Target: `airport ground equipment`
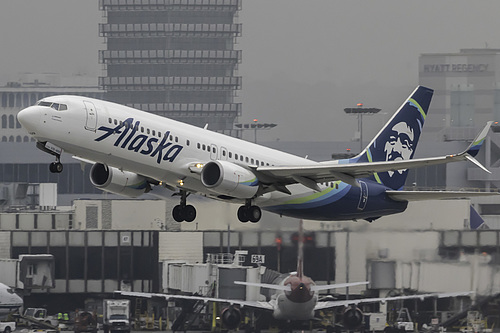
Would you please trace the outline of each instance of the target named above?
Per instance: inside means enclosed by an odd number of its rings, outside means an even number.
[[[91,313],[86,311],[78,311],[75,316],[74,331],[76,333],[84,332],[88,332],[97,333],[98,329],[97,324],[97,317],[95,313]]]
[[[118,299],[104,299],[103,302],[103,327],[104,333],[110,333],[118,332],[129,333],[131,329],[130,320],[130,300]]]
[[[16,323],[14,322],[0,322],[0,332],[7,333],[9,333],[15,330],[16,328]]]
[[[46,308],[27,308],[23,315],[17,314],[12,315],[18,319],[19,325],[24,326],[35,328],[47,329],[56,330],[58,329],[58,320],[52,316],[48,316]]]

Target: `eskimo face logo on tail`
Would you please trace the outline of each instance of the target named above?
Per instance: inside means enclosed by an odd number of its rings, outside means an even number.
[[[403,122],[399,122],[392,127],[392,133],[389,137],[384,147],[384,151],[386,156],[386,161],[407,160],[411,159],[414,151],[414,144],[413,146],[415,135],[414,130],[407,123]],[[395,171],[388,171],[389,176],[392,177]],[[398,174],[402,174],[405,170],[397,170]]]
[[[426,115],[418,103],[411,98],[388,125],[382,133],[378,136],[370,150],[372,157],[372,161],[393,161],[408,160],[413,158],[418,140],[420,136]],[[398,189],[402,187],[406,179],[407,172],[406,168],[401,170],[391,171],[383,173],[378,173],[375,177],[377,182],[384,184],[394,189]]]
[[[133,126],[134,118],[129,118],[120,124],[113,128],[102,126],[97,129],[102,132],[103,130],[104,134],[94,140],[100,142],[113,136],[113,134],[119,134],[114,143],[114,146],[131,151],[152,157],[155,157],[158,164],[162,161],[173,162],[182,150],[183,146],[169,142],[166,142],[171,131],[166,132],[161,139],[157,137],[152,137],[138,132],[140,125],[140,121],[136,121]]]

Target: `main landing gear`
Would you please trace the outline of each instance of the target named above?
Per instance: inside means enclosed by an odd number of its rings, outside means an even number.
[[[237,213],[238,217],[238,219],[242,222],[247,222],[249,221],[253,223],[259,222],[260,219],[262,215],[261,209],[257,206],[251,204],[251,199],[247,199],[245,204],[244,206],[240,206]]]
[[[180,222],[192,222],[196,217],[196,210],[194,206],[186,204],[186,199],[189,193],[182,189],[179,194],[174,194],[181,196],[180,204],[175,206],[172,211],[172,215],[175,221]],[[245,206],[240,206],[237,213],[239,221],[243,222],[247,222],[249,221],[255,223],[261,219],[262,213],[261,209],[257,206],[251,204],[251,199],[247,199]]]
[[[186,199],[188,194],[186,191],[182,190],[180,191],[181,199],[180,205],[176,205],[172,211],[172,215],[175,221],[180,222],[186,221],[187,222],[193,222],[196,217],[196,210],[194,206],[190,205],[186,205]]]

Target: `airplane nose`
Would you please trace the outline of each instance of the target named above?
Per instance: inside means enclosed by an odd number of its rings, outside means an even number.
[[[19,122],[28,132],[33,133],[34,133],[36,128],[39,124],[41,115],[39,109],[36,107],[33,106],[26,108],[18,112],[17,117],[17,118]]]

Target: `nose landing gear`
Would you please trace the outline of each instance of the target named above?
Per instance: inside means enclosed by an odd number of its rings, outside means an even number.
[[[63,170],[63,166],[61,162],[59,157],[56,158],[58,159],[54,162],[50,163],[49,168],[50,172],[53,173],[61,173]]]

